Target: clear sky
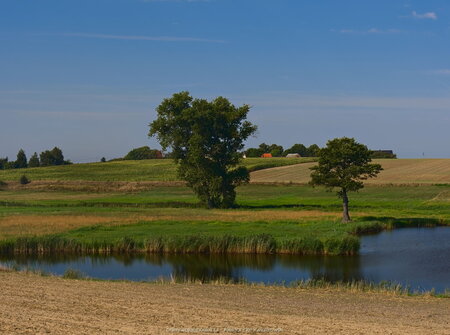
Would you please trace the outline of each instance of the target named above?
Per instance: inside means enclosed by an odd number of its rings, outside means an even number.
[[[450,2],[446,0],[411,1],[376,0],[133,0],[0,0],[0,155],[14,159],[18,150],[23,147],[28,155],[59,145],[66,157],[76,162],[97,161],[104,155],[107,159],[124,156],[131,148],[146,145],[158,147],[156,140],[147,138],[148,124],[156,117],[155,108],[162,99],[182,90],[189,90],[194,97],[213,98],[220,95],[228,98],[236,105],[246,103],[252,106],[249,118],[259,126],[257,137],[248,140],[248,147],[264,142],[280,144],[287,147],[295,143],[324,145],[328,139],[344,136],[352,137],[374,149],[392,149],[401,157],[450,157]]]

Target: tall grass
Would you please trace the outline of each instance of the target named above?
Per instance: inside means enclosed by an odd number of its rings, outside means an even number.
[[[314,238],[282,239],[276,239],[267,233],[251,236],[233,236],[229,235],[215,236],[190,235],[186,236],[152,237],[141,241],[128,237],[123,237],[114,241],[82,240],[70,239],[59,236],[25,237],[0,241],[0,254],[19,254],[23,255],[44,254],[60,254],[65,253],[93,255],[98,254],[145,253],[166,253],[187,254],[191,253],[216,254],[238,253],[245,254],[296,254],[319,255],[348,255],[357,254],[359,247],[359,241],[356,237],[350,236],[339,238],[329,238],[324,241]]]

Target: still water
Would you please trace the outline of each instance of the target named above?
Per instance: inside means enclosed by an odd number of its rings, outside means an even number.
[[[237,281],[243,279],[249,282],[280,283],[288,283],[299,280],[316,279],[324,278],[330,281],[340,281],[363,280],[376,282],[387,281],[408,285],[413,289],[428,290],[434,288],[439,293],[450,287],[450,227],[438,227],[434,228],[405,228],[362,237],[360,254],[356,256],[304,256],[282,255],[177,255],[89,256],[44,256],[10,257],[0,256],[0,264],[41,270],[61,276],[68,269],[78,270],[89,277],[105,279],[123,279],[139,281],[176,277],[205,280],[225,278]]]

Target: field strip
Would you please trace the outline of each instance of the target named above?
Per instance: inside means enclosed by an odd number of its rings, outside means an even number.
[[[196,329],[217,329],[216,333],[225,334],[234,329],[234,333],[255,334],[257,329],[268,334],[448,334],[450,300],[441,298],[396,296],[392,293],[367,293],[330,289],[303,289],[239,285],[199,284],[157,284],[72,280],[19,273],[0,271],[0,300],[0,333],[11,334],[25,333],[86,334],[177,334]]]
[[[388,160],[374,160],[375,163],[381,164],[384,169],[377,178],[371,179],[366,182],[369,184],[440,184],[450,184],[450,159],[399,159]],[[304,184],[309,182],[311,172],[310,168],[317,163],[305,163],[301,164],[273,168],[257,171],[251,173],[251,182],[256,183],[295,183]]]

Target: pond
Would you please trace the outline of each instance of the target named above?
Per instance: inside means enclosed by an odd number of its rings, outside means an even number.
[[[288,283],[299,280],[316,279],[325,279],[331,281],[342,281],[363,280],[377,282],[390,281],[421,290],[429,290],[433,288],[439,293],[450,287],[450,227],[438,227],[434,228],[403,228],[362,237],[360,254],[356,256],[306,256],[284,255],[180,255],[170,254],[103,256],[0,256],[0,261],[3,265],[40,270],[61,276],[68,268],[78,270],[89,277],[107,279],[124,279],[137,281],[152,280],[172,277],[205,280],[224,278],[237,281],[243,279],[249,282],[280,283]]]

